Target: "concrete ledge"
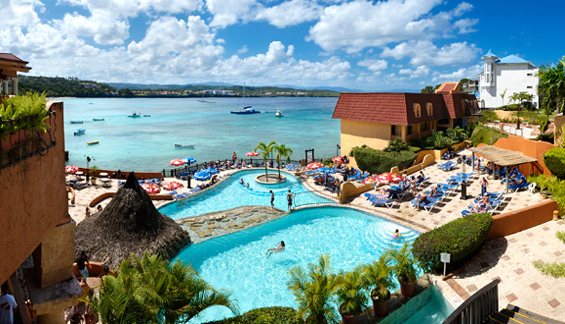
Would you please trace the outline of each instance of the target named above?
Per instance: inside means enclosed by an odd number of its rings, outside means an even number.
[[[493,223],[490,231],[487,237],[487,240],[494,239],[517,233],[522,231],[539,225],[552,220],[553,214],[553,210],[559,209],[557,203],[552,200],[547,200],[535,205],[534,205],[510,212],[493,216]]]

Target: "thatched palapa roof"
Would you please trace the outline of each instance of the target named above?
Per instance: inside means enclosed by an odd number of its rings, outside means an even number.
[[[499,148],[494,146],[488,145],[489,146],[484,146],[469,148],[468,149],[476,154],[480,154],[490,161],[497,165],[502,166],[513,166],[533,162],[537,162],[537,159],[524,155],[522,152],[506,149]]]
[[[190,243],[189,235],[172,219],[158,212],[145,190],[140,187],[133,171],[129,176],[125,185],[119,189],[105,209],[84,220],[77,225],[75,233],[75,255],[78,259],[80,251],[85,251],[90,260],[102,262],[113,268],[117,267],[121,262],[129,257],[132,252],[141,257],[146,250],[151,254],[160,253],[165,259],[171,259],[185,246]]]

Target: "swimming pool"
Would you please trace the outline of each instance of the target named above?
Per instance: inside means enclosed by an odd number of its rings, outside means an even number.
[[[317,195],[311,192],[303,186],[299,179],[291,174],[281,171],[281,174],[287,177],[286,182],[280,184],[266,185],[257,183],[254,179],[257,175],[264,174],[265,170],[256,169],[252,170],[243,170],[235,173],[227,179],[221,182],[216,186],[199,194],[189,197],[180,201],[169,204],[160,208],[159,211],[173,219],[176,219],[229,209],[242,206],[251,205],[259,205],[270,206],[270,195],[269,190],[273,191],[275,195],[275,207],[285,210],[287,209],[287,202],[286,195],[289,189],[295,194],[296,203],[307,204],[310,202],[325,203],[335,203],[334,201]],[[249,187],[239,184],[240,179],[249,184]],[[278,172],[275,170],[269,170],[269,173],[274,174]]]
[[[297,265],[305,267],[308,263],[317,262],[320,255],[326,253],[330,254],[334,269],[350,270],[359,263],[370,262],[378,258],[384,249],[390,246],[399,247],[406,241],[412,242],[420,233],[392,222],[354,209],[337,207],[320,207],[298,210],[284,217],[262,225],[232,234],[212,239],[189,247],[181,251],[177,257],[181,260],[189,263],[207,280],[216,288],[232,290],[242,313],[255,308],[270,306],[285,306],[296,307],[294,297],[287,287],[289,277],[287,270]],[[213,307],[198,320],[204,322],[233,316],[228,310],[222,307]],[[282,240],[286,241],[286,251],[266,258],[264,252]],[[391,234],[398,228],[403,235],[397,239],[392,239]]]
[[[418,295],[409,300],[405,305],[395,311],[382,321],[379,324],[419,324],[423,323],[430,324],[441,324],[455,309],[443,296],[439,290],[435,286],[431,286]]]

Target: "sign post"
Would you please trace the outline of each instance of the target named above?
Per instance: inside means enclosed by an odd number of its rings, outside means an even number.
[[[444,270],[443,275],[445,278],[446,274],[446,264],[449,263],[450,263],[450,254],[448,253],[441,253],[440,258],[442,260],[440,261],[444,263]]]

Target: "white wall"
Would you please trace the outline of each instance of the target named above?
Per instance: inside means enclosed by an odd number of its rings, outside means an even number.
[[[515,103],[509,100],[513,93],[524,91],[533,95],[533,101],[539,108],[539,98],[537,94],[538,85],[539,85],[538,69],[527,63],[519,64],[496,64],[494,67],[494,76],[495,78],[494,87],[483,87],[482,79],[481,77],[479,90],[480,92],[480,99],[484,100],[485,108],[494,108]],[[500,95],[506,90],[504,102]]]

